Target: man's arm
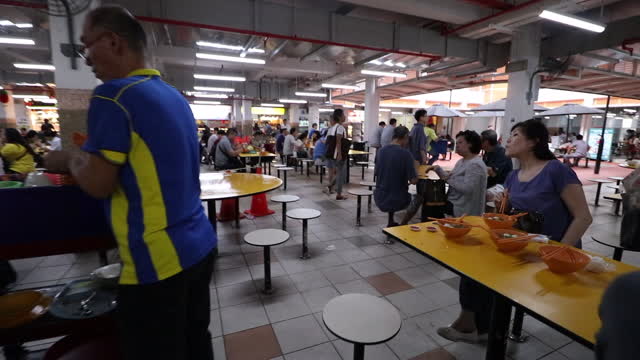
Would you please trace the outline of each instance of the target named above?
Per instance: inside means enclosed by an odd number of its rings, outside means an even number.
[[[90,195],[96,198],[108,198],[115,190],[118,183],[119,166],[108,161],[98,156],[83,152],[73,157],[70,166],[71,173],[78,184],[82,189]]]

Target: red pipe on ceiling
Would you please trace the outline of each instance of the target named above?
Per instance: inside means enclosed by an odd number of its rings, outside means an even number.
[[[496,9],[505,10],[509,9],[514,6],[514,5],[506,3],[502,1],[496,0],[463,0],[467,2],[472,3],[485,7]]]
[[[460,31],[467,28],[497,17],[502,15],[522,9],[540,2],[545,0],[531,0],[526,2],[512,7],[506,10],[497,13],[471,22],[452,29],[445,32],[444,35],[449,35]]]
[[[427,58],[435,60],[441,59],[441,56],[422,53],[374,47],[328,41],[294,36],[290,36],[235,28],[215,25],[197,23],[168,19],[145,16],[136,16],[137,20],[148,22],[191,27],[238,33],[266,37],[277,38],[296,41],[304,41],[318,44],[338,46],[381,52],[393,53]],[[8,0],[0,0],[0,5],[6,5],[33,8],[48,8],[47,4],[40,4]]]

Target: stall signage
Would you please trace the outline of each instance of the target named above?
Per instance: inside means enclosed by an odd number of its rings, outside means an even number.
[[[588,144],[590,148],[588,155],[590,159],[596,159],[598,150],[599,143],[602,133],[602,128],[593,128],[589,129]],[[614,129],[609,128],[605,130],[602,158],[603,161],[610,161],[611,155],[611,150],[614,132]]]
[[[285,108],[267,107],[252,107],[251,110],[252,114],[257,115],[284,115],[285,113]]]

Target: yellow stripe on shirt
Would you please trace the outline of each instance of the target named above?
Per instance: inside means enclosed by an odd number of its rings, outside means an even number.
[[[104,158],[113,163],[117,165],[121,165],[125,163],[126,162],[127,154],[125,153],[108,150],[100,150],[100,152]]]
[[[132,147],[129,156],[129,161],[137,181],[141,196],[141,205],[143,212],[144,231],[143,236],[159,280],[165,279],[183,270],[182,269],[176,250],[166,230],[167,226],[167,218],[165,204],[157,171],[154,157],[145,142],[136,132],[131,132]]]
[[[120,279],[120,284],[137,284],[138,282],[137,274],[130,250],[128,238],[129,234],[128,223],[128,200],[125,193],[119,184],[111,199],[111,221],[114,234],[118,242],[119,254],[124,264]]]

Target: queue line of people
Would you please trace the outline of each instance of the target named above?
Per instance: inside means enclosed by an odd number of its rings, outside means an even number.
[[[498,208],[503,200],[503,189],[509,190],[509,202],[506,207],[512,212],[527,212],[541,234],[547,235],[550,239],[581,248],[581,238],[591,223],[592,219],[581,183],[574,171],[560,162],[549,149],[549,132],[541,121],[532,119],[517,124],[513,127],[505,148],[498,144],[497,134],[492,130],[485,131],[480,135],[473,131],[467,130],[456,134],[456,152],[462,157],[450,173],[437,166],[427,166],[427,171],[434,170],[449,186],[447,204],[427,212],[436,217],[470,215],[481,216],[485,211],[487,201],[494,201]],[[427,137],[424,130],[427,120],[425,110],[418,110],[414,115],[416,123],[411,131],[402,126],[394,127],[391,143],[382,147],[377,155],[375,171],[377,179],[374,200],[381,211],[391,213],[407,210],[402,224],[406,224],[413,216],[423,200],[420,193],[412,197],[408,191],[408,185],[418,183],[418,165],[429,165]],[[438,335],[452,341],[479,342],[486,339],[490,323],[491,293],[489,289],[463,276],[460,283],[459,293],[462,310],[458,317],[451,325],[438,329]],[[517,159],[520,165],[519,169],[513,171],[511,159]],[[484,149],[484,155],[480,157],[480,151]]]

